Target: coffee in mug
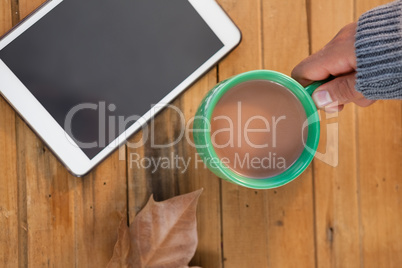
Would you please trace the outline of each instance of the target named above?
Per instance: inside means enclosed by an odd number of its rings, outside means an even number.
[[[278,187],[290,182],[297,177],[308,167],[314,156],[318,145],[320,133],[319,116],[311,95],[316,88],[327,81],[318,81],[313,83],[305,88],[292,78],[279,72],[267,70],[256,70],[236,75],[223,81],[209,91],[200,104],[194,117],[193,130],[194,144],[200,157],[206,166],[217,176],[236,184],[255,189],[268,189]]]
[[[272,177],[285,171],[299,158],[303,150],[307,135],[307,128],[302,128],[307,118],[303,106],[299,100],[290,90],[278,83],[267,80],[253,80],[238,84],[225,93],[216,104],[211,117],[211,141],[217,155],[227,166],[235,172],[246,177],[259,179]]]

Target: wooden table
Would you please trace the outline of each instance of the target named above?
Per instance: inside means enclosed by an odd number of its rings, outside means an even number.
[[[85,178],[75,178],[66,170],[5,101],[0,98],[0,267],[104,267],[110,258],[117,238],[117,228],[122,215],[128,214],[131,221],[153,192],[157,201],[204,187],[198,209],[199,246],[191,264],[205,267],[228,267],[402,267],[402,230],[401,109],[401,101],[379,101],[367,109],[349,105],[336,118],[328,118],[322,113],[322,136],[318,150],[324,154],[327,146],[336,144],[336,132],[326,131],[331,123],[338,124],[339,155],[337,167],[333,167],[316,159],[300,177],[286,186],[272,190],[253,190],[240,187],[219,179],[204,168],[195,168],[195,150],[184,140],[167,149],[152,149],[149,142],[138,149],[124,147],[112,155]],[[357,19],[364,11],[387,1],[377,0],[220,0],[219,2],[243,32],[242,44],[173,103],[184,112],[186,119],[191,118],[205,93],[219,81],[235,74],[254,69],[272,69],[288,74],[298,62],[327,43],[342,26]],[[169,157],[173,154],[191,159],[190,168],[184,172],[179,169],[160,169],[154,173],[149,169],[141,169],[120,158],[132,154],[149,157]],[[0,32],[4,33],[44,0],[0,0]],[[155,143],[167,143],[176,139],[180,121],[174,112],[167,110],[157,116],[154,122],[158,132]],[[129,141],[134,142],[142,138],[141,131]],[[336,159],[335,154],[329,153],[330,158]]]

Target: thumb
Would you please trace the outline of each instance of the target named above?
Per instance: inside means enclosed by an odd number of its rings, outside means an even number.
[[[360,106],[368,106],[375,101],[368,100],[359,92],[355,90],[355,73],[351,73],[346,75],[337,77],[321,86],[313,93],[312,97],[318,108],[330,107],[337,106],[353,102]]]

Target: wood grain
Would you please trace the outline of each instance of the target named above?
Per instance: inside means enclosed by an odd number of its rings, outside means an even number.
[[[266,231],[268,239],[268,253],[269,267],[315,267],[314,228],[312,170],[311,164],[303,174],[291,183],[277,189],[266,191],[265,209],[266,217]],[[289,75],[294,66],[309,54],[309,38],[308,34],[306,5],[305,1],[300,0],[296,1],[263,1],[263,60],[264,68],[278,71]],[[288,11],[292,10],[290,17]]]
[[[74,254],[73,204],[73,192],[69,192],[68,174],[64,167],[61,166],[43,144],[26,125],[19,117],[16,123],[17,149],[17,161],[20,198],[19,208],[21,216],[20,220],[26,232],[25,247],[23,251],[26,255],[19,257],[26,262],[22,265],[42,266],[46,264],[53,265],[60,263],[67,263],[72,265],[74,261]]]
[[[362,239],[361,243],[362,261],[365,267],[399,267],[402,262],[401,252],[402,244],[400,238],[402,234],[402,229],[399,223],[402,219],[402,198],[400,194],[401,176],[402,172],[401,163],[402,156],[401,139],[401,117],[402,111],[400,101],[381,101],[370,107],[358,110],[358,120],[359,132],[357,137],[359,150],[358,155],[360,191],[360,204]]]
[[[7,242],[7,247],[1,247],[0,254],[0,266],[10,264],[17,266],[18,264],[19,232],[24,233],[23,226],[20,226],[18,201],[18,184],[16,162],[15,118],[15,114],[10,106],[6,103],[4,99],[0,97],[0,145],[2,149],[0,151],[0,168],[1,172],[0,197],[0,242]]]
[[[317,249],[317,267],[360,267],[360,242],[357,194],[358,190],[356,168],[356,130],[355,105],[347,105],[341,113],[332,115],[321,112],[321,136],[318,151],[325,155],[323,159],[314,159],[314,176],[316,241]],[[343,26],[353,21],[354,5],[352,0],[332,1],[311,0],[309,8],[310,44],[312,53],[317,51],[330,41]],[[336,149],[331,152],[331,148]]]
[[[15,114],[11,108],[1,96],[0,99],[0,172],[0,177],[1,181],[0,186],[0,244],[0,266],[4,267],[9,266],[18,267],[19,231],[23,231],[19,224],[18,195],[18,185],[16,165],[16,151],[15,128]],[[12,24],[11,3],[7,1],[0,1],[0,36],[11,28]]]
[[[0,35],[2,35],[8,31],[12,26],[12,15],[11,2],[9,1],[1,1],[0,4],[0,28]]]
[[[75,237],[74,252],[75,266],[80,267],[106,267],[106,265],[112,257],[114,246],[117,240],[117,230],[122,217],[127,214],[127,186],[126,161],[119,159],[119,153],[117,150],[103,162],[92,172],[83,178],[71,178],[70,182],[74,184],[73,190],[75,194],[74,203],[75,210],[74,221]],[[121,148],[124,152],[125,147]]]

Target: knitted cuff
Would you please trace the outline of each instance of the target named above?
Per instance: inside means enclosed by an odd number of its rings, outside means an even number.
[[[371,10],[363,14],[359,19],[357,29],[355,45],[357,61],[356,90],[362,93],[368,99],[402,99],[402,1],[398,0]]]

